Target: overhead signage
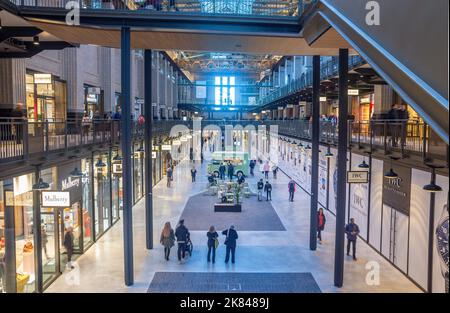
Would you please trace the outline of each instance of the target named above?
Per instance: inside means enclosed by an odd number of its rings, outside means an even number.
[[[351,96],[355,96],[359,95],[359,90],[357,89],[348,89],[348,95]]]
[[[161,148],[162,151],[170,151],[171,149],[171,145],[162,145]]]
[[[183,142],[187,142],[187,138],[183,136],[183,137],[180,138],[180,141]]]
[[[134,102],[137,104],[145,104],[145,100],[143,99],[138,99]]]
[[[81,201],[82,197],[82,177],[73,177],[71,174],[74,168],[81,168],[81,162],[76,160],[75,162],[58,166],[57,171],[58,175],[58,179],[57,190],[69,192],[70,194],[71,205],[76,202]]]
[[[327,101],[327,97],[323,96],[318,99],[320,100],[318,101],[323,102]]]
[[[37,84],[51,84],[52,82],[52,75],[50,74],[35,73],[34,76],[34,83]]]
[[[88,94],[94,94],[96,95],[101,94],[101,90],[100,87],[88,87],[87,90]]]
[[[89,103],[97,103],[98,99],[97,101],[97,95],[92,93],[88,93],[86,97],[86,101]]]
[[[70,207],[70,192],[45,191],[42,191],[42,206],[45,207]]]
[[[348,171],[347,174],[347,183],[351,183],[355,184],[362,183],[368,183],[368,171]]]
[[[116,163],[112,164],[112,170],[113,174],[118,175],[122,174],[122,164],[120,163]]]
[[[152,151],[152,159],[156,159],[157,155],[155,151]]]
[[[152,150],[157,151],[159,151],[159,146],[152,146]]]
[[[289,104],[285,107],[288,108],[292,108],[295,106],[293,104]]]
[[[409,216],[410,207],[411,187],[411,168],[406,167],[398,165],[393,166],[393,170],[398,176],[394,179],[383,178],[383,190],[382,199],[383,203],[389,206],[393,209],[397,210]],[[384,172],[388,172],[390,170],[390,166],[389,162],[384,162]]]

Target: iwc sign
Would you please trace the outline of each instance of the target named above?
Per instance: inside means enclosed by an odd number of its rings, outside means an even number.
[[[383,178],[383,203],[409,216],[410,209],[410,205],[411,177],[411,169],[403,166],[396,165],[393,169],[395,173],[399,176],[393,179]],[[384,172],[388,172],[390,169],[389,163],[384,161]]]

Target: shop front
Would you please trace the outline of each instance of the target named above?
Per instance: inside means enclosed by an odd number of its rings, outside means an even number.
[[[92,120],[94,117],[103,118],[104,113],[103,96],[103,90],[100,89],[100,87],[96,87],[84,84],[85,106],[85,111]]]
[[[52,122],[64,120],[66,119],[66,108],[67,104],[66,87],[67,89],[66,82],[51,74],[47,73],[42,73],[27,71],[26,78],[26,101],[27,117],[29,121],[43,121],[47,120]]]

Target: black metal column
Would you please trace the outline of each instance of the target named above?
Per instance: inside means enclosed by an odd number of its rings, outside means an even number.
[[[319,163],[319,127],[320,119],[319,121],[320,105],[319,99],[320,93],[320,56],[316,55],[313,58],[313,85],[312,108],[312,159],[311,180],[310,225],[310,250],[316,250],[317,246],[317,221],[318,199],[318,185]]]
[[[123,155],[123,167],[122,171],[123,191],[123,226],[124,248],[124,273],[125,285],[129,286],[134,284],[133,261],[133,244],[132,221],[132,194],[131,149],[132,142],[131,125],[131,58],[130,35],[130,27],[122,27],[121,32],[121,89],[122,97],[121,138],[121,147]]]
[[[344,249],[345,231],[346,187],[347,153],[347,140],[348,126],[347,122],[348,114],[348,49],[339,49],[339,106],[338,129],[338,144],[337,167],[337,187],[336,220],[335,253],[334,276],[334,285],[337,287],[343,287],[344,262]]]
[[[35,251],[35,276],[37,292],[42,293],[43,291],[43,282],[42,259],[42,247],[41,224],[41,190],[33,190],[33,224]],[[38,182],[40,177],[40,169],[36,169],[35,176],[36,182]]]
[[[153,209],[152,186],[153,183],[152,178],[153,171],[152,160],[152,50],[145,50],[144,62],[145,62],[144,80],[145,86],[145,107],[144,109],[145,119],[145,182],[146,198],[145,202],[146,236],[146,249],[153,249]]]
[[[435,233],[434,232],[435,208],[435,193],[431,191],[430,196],[429,226],[428,247],[428,255],[427,278],[427,292],[430,293],[432,292],[433,280],[433,267],[434,237]],[[433,168],[431,175],[431,184],[434,184],[436,180],[435,170]]]

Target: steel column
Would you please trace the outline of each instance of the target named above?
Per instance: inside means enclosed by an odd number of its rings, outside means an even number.
[[[35,252],[35,272],[36,288],[37,292],[42,293],[43,291],[43,270],[41,265],[42,263],[42,245],[41,222],[41,190],[33,190],[33,221],[34,241],[35,239],[34,246],[36,247]],[[35,171],[35,177],[37,183],[40,177],[40,170],[38,167]]]
[[[152,50],[145,50],[144,59],[145,67],[144,72],[145,96],[144,94],[145,104],[144,110],[145,118],[145,184],[146,195],[145,206],[145,214],[146,236],[146,249],[153,249],[153,209],[152,186],[153,182],[152,177],[153,172],[152,159]]]
[[[319,142],[320,130],[319,125],[320,121],[319,117],[320,109],[319,95],[320,91],[320,56],[316,55],[313,58],[313,84],[312,107],[312,136],[311,140],[312,146],[312,156],[311,181],[310,214],[310,250],[316,250],[317,246],[317,221],[318,199],[318,184],[319,162]]]
[[[337,287],[343,287],[344,262],[344,251],[345,229],[346,189],[347,152],[347,143],[348,125],[347,121],[348,115],[348,49],[339,49],[339,103],[338,132],[338,144],[337,167],[337,187],[336,220],[335,253],[334,276],[334,285]]]
[[[122,104],[121,129],[121,146],[123,157],[123,175],[122,179],[123,183],[123,227],[124,249],[124,275],[125,285],[129,286],[134,284],[133,261],[133,244],[132,221],[132,194],[131,149],[132,140],[131,129],[131,60],[130,33],[130,27],[122,27],[121,32],[121,82]]]

